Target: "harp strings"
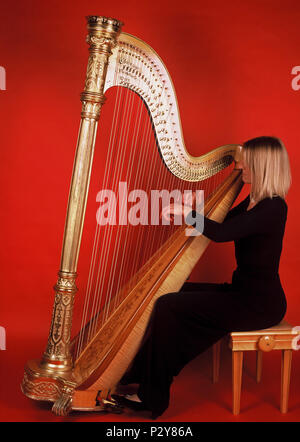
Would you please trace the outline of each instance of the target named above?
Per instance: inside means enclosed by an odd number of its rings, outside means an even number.
[[[113,272],[110,273],[110,280],[108,285],[110,292],[108,300],[105,305],[105,311],[102,317],[101,325],[105,322],[109,314],[118,305],[121,300],[120,296],[121,292],[121,288],[125,281],[125,276],[130,279],[137,269],[136,261],[138,253],[134,255],[135,261],[134,265],[130,265],[131,273],[129,276],[125,275],[129,267],[127,264],[131,258],[130,254],[126,254],[126,247],[128,242],[129,232],[131,237],[138,229],[128,225],[125,230],[125,238],[122,242],[122,254],[120,266],[118,268],[118,278],[116,278],[116,271],[117,265],[116,252],[112,260],[113,264]],[[135,155],[137,150],[138,130],[137,130],[133,137],[130,159],[132,160],[134,156],[138,156],[138,162],[135,170],[133,188],[136,188],[139,181],[140,176],[142,176],[146,165],[145,160],[146,154],[149,152],[148,143],[144,140],[149,138],[152,131],[152,126],[148,122],[148,133],[145,138],[145,130],[144,131],[140,145],[139,155]],[[146,116],[145,108],[141,106],[143,101],[139,100],[139,109],[137,113],[137,120],[135,125],[135,129],[139,129],[141,125],[141,116],[142,114],[141,109]],[[128,168],[130,173],[126,178],[126,182],[132,183],[131,182],[133,162],[131,161]],[[140,250],[143,238],[140,235],[135,243],[136,245],[136,250]],[[114,289],[114,304],[112,309],[110,309],[111,293]],[[116,243],[115,251],[119,251],[119,240]],[[113,288],[113,282],[117,279],[117,286]],[[144,118],[144,130],[146,127],[147,119]],[[117,234],[116,237],[120,240],[122,236]],[[153,158],[155,150],[151,149]],[[119,226],[117,230],[121,230]],[[139,233],[142,232],[140,228]]]
[[[136,243],[138,248],[137,253],[140,250],[142,243],[141,233],[142,229],[137,226],[133,226],[129,225],[125,231],[125,237],[124,244],[122,244],[122,256],[117,288],[116,290],[117,296],[115,296],[114,308],[119,304],[122,299],[120,290],[125,282],[126,276],[126,271],[128,271],[130,255],[126,253],[127,247],[132,241],[134,234],[136,234]],[[149,166],[149,152],[152,150],[148,148],[148,141],[152,131],[150,124],[147,125],[147,119],[145,116],[145,110],[142,101],[140,100],[141,111],[140,114],[143,118],[141,139],[139,153],[138,158],[139,156],[138,164],[134,174],[133,190],[139,186],[141,179],[145,173],[146,165]],[[130,273],[128,279],[131,279],[136,270],[136,260],[139,253],[134,254],[134,261],[132,264]],[[145,201],[142,202],[141,212],[145,213],[146,209]]]
[[[105,229],[101,226],[97,225],[92,254],[87,286],[87,293],[83,310],[81,326],[81,331],[79,337],[79,343],[77,347],[77,358],[81,351],[84,341],[84,325],[86,322],[89,308],[91,291],[93,288],[94,294],[91,309],[90,319],[87,335],[88,342],[95,332],[97,325],[97,317],[96,313],[99,309],[102,303],[104,285],[106,278],[109,251],[109,247],[114,226],[107,225]],[[109,146],[102,189],[110,188],[116,189],[124,168],[125,149],[128,139],[129,127],[131,123],[133,95],[126,89],[124,94],[124,88],[117,88],[117,96],[114,110],[114,114]],[[108,315],[111,294],[109,294],[107,304],[106,302],[104,316],[102,313],[102,323]],[[117,232],[114,250],[115,258],[119,248],[120,238],[120,232]],[[101,229],[105,231],[100,244],[101,249],[100,256],[97,256],[99,249],[99,241]],[[130,154],[129,165],[132,160],[134,150],[130,149]],[[136,146],[137,135],[133,136],[132,144]],[[93,284],[93,278],[97,270],[96,283]],[[109,275],[112,281],[115,271]],[[128,168],[132,172],[132,166]],[[123,118],[119,119],[120,113]],[[114,162],[115,167],[111,167]],[[96,267],[96,261],[98,261],[98,265]],[[139,111],[136,115],[140,115]]]
[[[124,168],[125,156],[125,151],[124,146],[128,139],[129,128],[132,112],[133,98],[127,89],[124,94],[120,114],[122,118],[118,118],[116,126],[117,130],[115,135],[111,137],[113,141],[112,145],[109,146],[109,152],[113,156],[109,171],[108,181],[103,188],[106,189],[116,189],[119,180]],[[88,341],[92,337],[97,326],[97,319],[92,320],[102,304],[103,299],[109,260],[109,254],[110,250],[109,246],[111,243],[113,231],[115,231],[114,226],[110,225],[104,226],[97,225],[97,230],[99,234],[102,229],[103,237],[100,246],[101,250],[98,264],[97,275],[94,294],[93,303],[90,316],[91,318],[88,335]],[[112,210],[112,201],[109,201],[109,211]]]
[[[124,259],[124,255],[126,247],[126,239],[127,235],[125,230],[125,236],[124,243],[122,240],[122,249],[120,249],[122,234],[124,229],[118,224],[117,228],[115,245],[112,260],[112,265],[110,273],[108,285],[109,289],[109,293],[105,304],[104,313],[101,326],[107,319],[111,306],[111,299],[113,295],[113,292],[116,288],[116,295],[118,290],[113,283],[117,281],[116,272],[117,264],[119,264],[118,255],[119,251],[122,250],[123,255],[120,260]],[[137,146],[137,135],[141,122],[141,112],[139,111],[137,112],[135,129],[132,141],[132,147],[130,157],[130,159],[127,170],[126,181],[127,183],[131,182],[133,170],[133,160]],[[126,208],[124,206],[125,202],[122,198],[121,210],[122,214]],[[118,198],[119,194],[119,189],[116,197]],[[116,296],[113,298],[116,299]]]
[[[92,289],[92,283],[96,266],[100,235],[102,226],[96,223],[96,231],[95,233],[91,258],[87,283],[85,299],[83,308],[81,324],[77,346],[76,359],[80,355],[84,342],[85,325],[87,322],[88,313]],[[114,107],[112,123],[107,155],[102,185],[102,189],[106,189],[108,185],[109,177],[113,159],[113,151],[112,147],[115,142],[117,131],[117,124],[119,120],[120,110],[123,99],[124,101],[123,92],[123,88],[117,88],[117,93]],[[104,247],[101,250],[102,254],[105,251]],[[117,77],[118,72],[114,73]]]
[[[116,229],[115,238],[116,238],[112,260],[112,264],[108,282],[109,294],[105,303],[104,310],[101,321],[101,327],[110,314],[118,304],[122,278],[125,266],[126,251],[128,238],[128,233],[130,230],[127,225],[124,229],[124,227],[118,224]],[[135,185],[137,182],[137,177],[139,176],[141,167],[141,159],[144,157],[143,152],[139,153],[137,165],[134,162],[137,150],[141,150],[138,142],[139,138],[140,128],[142,126],[143,104],[141,100],[139,100],[137,110],[131,109],[130,116],[135,115],[133,135],[129,144],[129,149],[130,150],[129,159],[126,170],[125,183],[132,183],[132,177],[135,177]],[[123,198],[120,209],[122,215],[126,211],[126,207],[124,207],[125,201]],[[124,152],[128,149],[128,145],[126,141],[121,147]],[[135,94],[130,94],[131,98],[134,102]],[[117,198],[119,195],[119,188],[117,192]],[[121,174],[118,175],[120,178]]]

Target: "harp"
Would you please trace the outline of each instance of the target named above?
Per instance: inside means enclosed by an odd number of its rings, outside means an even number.
[[[93,216],[94,239],[91,243],[92,257],[89,265],[85,267],[87,276],[85,301],[82,305],[82,322],[73,333],[72,326],[75,295],[77,291],[77,269],[87,222],[87,206],[93,185],[94,149],[100,111],[107,96],[115,98],[112,128],[107,138],[107,158],[103,173],[102,189],[113,189],[119,197],[130,189],[143,189],[147,194],[153,189],[184,190],[205,189],[205,215],[221,223],[242,187],[239,171],[234,170],[234,162],[239,152],[239,146],[233,144],[220,147],[198,157],[191,156],[185,148],[175,91],[166,68],[157,54],[143,41],[121,31],[122,23],[114,19],[90,15],[87,19],[89,54],[85,85],[81,95],[82,111],[65,224],[60,267],[56,284],[52,319],[47,346],[41,359],[27,361],[21,387],[24,394],[33,399],[53,402],[53,412],[64,416],[72,410],[118,410],[110,395],[137,352],[155,300],[164,293],[179,291],[210,241],[203,236],[187,236],[186,225],[163,225],[157,220],[152,223],[138,222],[124,222],[125,207],[119,207],[119,223],[103,225]],[[131,202],[137,202],[140,193],[133,193]],[[114,207],[116,200],[111,200],[106,208]],[[146,210],[148,204],[138,207]],[[101,167],[105,163],[100,155]],[[109,202],[107,198],[100,202]]]

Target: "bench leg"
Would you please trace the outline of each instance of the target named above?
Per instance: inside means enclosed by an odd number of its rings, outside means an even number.
[[[258,384],[261,380],[262,374],[262,352],[261,350],[257,350],[256,355],[256,381]]]
[[[213,345],[213,380],[212,378],[213,383],[214,383],[218,382],[219,378],[220,360],[220,353],[221,341],[219,341]]]
[[[241,351],[232,351],[232,377],[233,399],[233,414],[235,415],[239,414],[240,410],[241,387],[242,381],[243,354],[243,352]]]
[[[289,394],[290,378],[291,368],[292,354],[292,350],[282,350],[281,376],[281,390],[280,411],[283,413],[287,413],[288,409],[288,400]]]

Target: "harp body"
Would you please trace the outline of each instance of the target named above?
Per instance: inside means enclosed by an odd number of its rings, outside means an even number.
[[[22,384],[23,393],[33,399],[54,402],[53,411],[61,416],[73,409],[93,410],[114,407],[107,392],[112,391],[130,364],[138,349],[155,301],[161,295],[179,290],[190,274],[209,242],[204,236],[186,236],[186,225],[177,228],[156,251],[120,289],[120,302],[105,321],[100,326],[101,310],[93,319],[96,331],[89,340],[85,325],[80,335],[71,340],[73,307],[76,291],[77,265],[84,222],[98,121],[105,98],[104,93],[110,88],[117,86],[129,89],[139,96],[147,107],[161,160],[171,174],[183,181],[197,183],[213,176],[229,166],[239,154],[239,145],[225,145],[199,157],[192,157],[185,148],[175,91],[170,77],[161,59],[147,44],[129,34],[121,33],[122,23],[114,19],[92,16],[88,18],[88,32],[87,41],[90,46],[85,86],[81,95],[82,107],[81,118],[67,211],[60,267],[56,284],[52,321],[47,346],[41,360],[28,361]],[[242,186],[239,171],[233,170],[205,201],[205,215],[219,222],[223,220]],[[96,395],[101,390],[102,404],[96,406]],[[83,343],[81,352],[76,357],[74,350],[79,344]]]

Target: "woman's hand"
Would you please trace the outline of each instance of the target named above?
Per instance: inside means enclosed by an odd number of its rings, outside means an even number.
[[[194,203],[196,199],[196,195],[194,191],[193,193],[189,193],[184,195],[184,204],[176,203],[174,203],[170,204],[162,209],[161,218],[162,218],[169,222],[170,221],[174,221],[175,216],[180,217],[184,216],[185,217],[190,213],[193,208]],[[182,222],[182,218],[180,218],[181,220]]]
[[[184,212],[184,206],[181,204],[175,203],[177,204],[171,204],[167,206],[162,209],[161,217],[167,221],[174,221],[175,216],[182,216],[182,215]]]

